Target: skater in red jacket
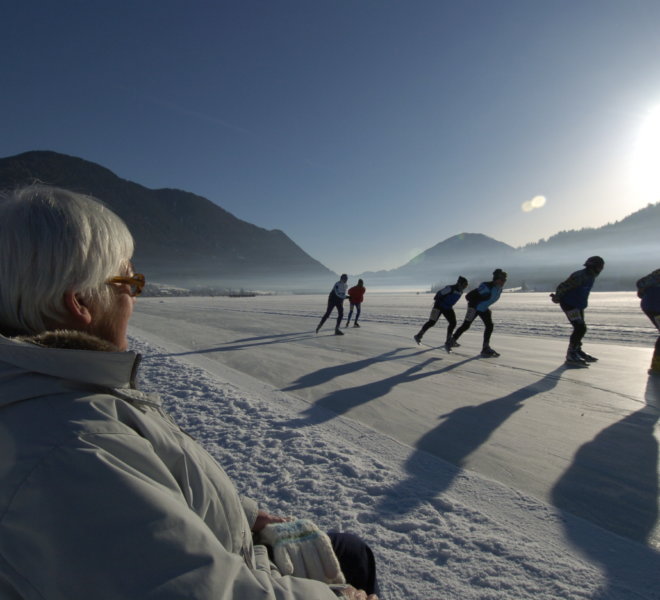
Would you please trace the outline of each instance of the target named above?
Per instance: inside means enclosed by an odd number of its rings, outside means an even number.
[[[361,307],[366,289],[363,284],[363,280],[359,279],[357,285],[352,287],[348,290],[348,295],[350,303],[350,308],[347,320],[346,327],[348,327],[353,313],[353,309],[356,308],[356,314],[354,323],[354,327],[360,327],[358,322],[361,312]]]

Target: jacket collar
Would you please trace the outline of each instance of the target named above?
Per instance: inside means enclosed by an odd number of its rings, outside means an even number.
[[[125,388],[134,387],[134,377],[140,358],[135,352],[124,352],[96,337],[78,331],[53,331],[30,337],[8,338],[0,335],[0,384],[6,376],[11,377],[32,373],[69,381],[76,384],[91,385],[113,388]]]

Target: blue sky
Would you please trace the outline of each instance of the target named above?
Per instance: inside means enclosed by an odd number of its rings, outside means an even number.
[[[53,150],[97,162],[120,176],[151,188],[176,187],[205,196],[242,219],[268,229],[282,229],[307,252],[335,271],[352,273],[398,267],[418,253],[461,231],[483,233],[517,247],[563,230],[604,225],[660,199],[660,185],[652,180],[660,160],[660,127],[651,126],[660,102],[660,2],[633,0],[405,0],[336,0],[136,1],[4,0],[0,49],[0,157],[37,149]],[[521,206],[539,196],[533,211]]]

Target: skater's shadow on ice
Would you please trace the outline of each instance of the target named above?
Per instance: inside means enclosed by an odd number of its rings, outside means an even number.
[[[552,489],[552,502],[561,509],[626,538],[658,548],[660,544],[660,533],[657,526],[658,514],[658,442],[654,434],[660,414],[660,380],[649,376],[645,394],[647,406],[621,419],[603,430],[591,440],[578,449],[570,466]],[[604,566],[609,577],[608,586],[596,598],[608,598],[615,580],[621,578],[649,577],[649,572],[640,563],[641,559],[613,554],[603,543],[594,543],[593,536],[580,520],[568,515],[563,523],[568,537],[588,555]],[[660,587],[660,553],[655,558],[653,575]]]
[[[318,424],[329,421],[339,415],[343,415],[352,409],[370,402],[386,395],[396,386],[432,376],[439,375],[472,361],[474,358],[467,359],[441,369],[422,371],[426,367],[441,358],[432,357],[407,369],[402,373],[363,385],[337,390],[328,394],[318,400],[303,413],[306,417],[289,421],[286,425],[292,427],[302,427]]]
[[[282,391],[291,391],[311,387],[325,383],[334,379],[360,370],[371,366],[377,363],[411,357],[423,353],[423,351],[417,351],[410,354],[400,355],[399,352],[409,350],[409,348],[400,347],[384,353],[375,357],[370,357],[355,361],[340,364],[322,368],[310,373],[303,375],[290,385],[282,389]]]
[[[501,425],[523,406],[524,402],[537,395],[551,390],[557,385],[566,367],[562,365],[535,382],[512,392],[505,396],[474,406],[463,406],[439,417],[442,423],[422,436],[415,445],[415,451],[405,464],[408,478],[402,481],[381,501],[379,510],[391,516],[406,514],[413,511],[423,503],[428,502],[442,511],[442,502],[437,496],[449,487],[456,476],[460,473],[460,469],[449,468],[429,459],[429,453],[451,463],[457,467],[462,467],[466,464],[467,458],[486,442]]]
[[[245,338],[227,342],[217,347],[191,350],[177,353],[163,353],[152,356],[155,358],[173,357],[224,352],[237,351],[259,346],[263,346],[282,343],[287,343],[309,339],[310,336],[308,332],[294,332],[290,333]]]
[[[302,339],[311,337],[308,331],[299,331],[301,332],[296,332],[277,334],[256,336],[238,339],[231,342],[233,344],[244,344],[248,342],[277,343],[279,341],[285,342],[290,340],[286,338]]]

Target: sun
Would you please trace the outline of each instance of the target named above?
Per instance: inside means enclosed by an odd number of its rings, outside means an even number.
[[[643,121],[636,141],[632,158],[632,172],[633,184],[642,203],[652,203],[660,201],[660,106],[656,106],[646,116]]]

